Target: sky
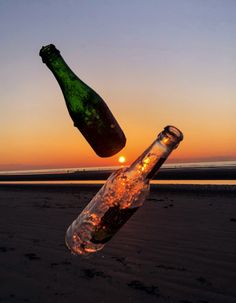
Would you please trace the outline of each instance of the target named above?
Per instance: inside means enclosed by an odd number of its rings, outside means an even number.
[[[102,0],[32,1],[0,0],[0,7],[0,147],[0,170],[81,167],[118,165],[117,158],[122,155],[126,157],[128,164],[135,160],[155,139],[158,133],[167,125],[174,125],[184,132],[184,140],[169,158],[173,162],[186,162],[236,160],[236,7],[236,1],[200,0],[128,0]],[[38,54],[41,47],[51,43],[56,46],[67,63],[75,73],[104,99],[121,126],[127,138],[126,147],[115,156],[108,158],[101,158],[97,156],[72,122],[66,108],[63,96],[57,82]]]

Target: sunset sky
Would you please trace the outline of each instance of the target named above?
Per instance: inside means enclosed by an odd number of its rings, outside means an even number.
[[[170,158],[174,162],[236,160],[236,1],[232,0],[223,1],[211,0],[206,1],[180,0],[118,0],[31,1],[1,0],[0,5],[0,123],[0,170],[77,167],[118,165],[119,156],[125,156],[129,165],[155,138],[157,134],[168,124],[176,126],[183,131],[185,137],[183,142]],[[55,44],[68,64],[77,75],[101,95],[117,119],[126,135],[127,141],[126,147],[116,155],[110,158],[100,158],[96,155],[77,129],[73,125],[66,108],[64,99],[57,82],[38,54],[41,47],[51,43]]]

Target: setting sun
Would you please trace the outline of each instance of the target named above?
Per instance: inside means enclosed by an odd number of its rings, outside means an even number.
[[[126,162],[126,158],[124,156],[120,156],[118,160],[121,164],[122,163]]]

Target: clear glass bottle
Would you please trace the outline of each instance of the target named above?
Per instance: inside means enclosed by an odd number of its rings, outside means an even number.
[[[77,127],[99,157],[108,157],[113,155],[120,151],[125,146],[126,140],[124,133],[105,102],[94,90],[76,76],[63,59],[58,49],[54,45],[50,44],[41,48],[40,55],[43,61],[54,75],[60,86],[70,115],[74,123],[74,126]]]
[[[122,168],[112,174],[107,181],[73,223],[69,227],[67,231],[65,240],[68,247],[74,254],[85,255],[101,250],[103,247],[112,237],[128,220],[144,202],[149,192],[150,187],[149,183],[161,166],[165,161],[173,149],[175,149],[183,138],[182,132],[173,126],[166,126],[157,138],[129,168]]]

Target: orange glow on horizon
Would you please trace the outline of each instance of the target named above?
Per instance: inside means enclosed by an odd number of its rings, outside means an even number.
[[[132,164],[156,138],[166,125],[172,125],[183,131],[184,138],[177,149],[172,152],[166,163],[208,162],[219,161],[236,161],[236,99],[235,80],[236,76],[235,61],[235,38],[236,18],[234,18],[235,1],[228,1],[226,6],[215,5],[213,1],[187,1],[179,2],[170,9],[168,1],[149,1],[149,6],[143,1],[139,1],[139,5],[127,5],[125,1],[110,1],[112,4],[102,6],[98,1],[83,1],[83,8],[78,0],[69,5],[64,0],[57,7],[44,5],[46,1],[37,1],[31,5],[17,5],[12,1],[4,1],[8,4],[1,5],[2,23],[0,70],[1,83],[0,92],[1,99],[0,112],[0,171],[72,168],[124,166]],[[113,157],[101,158],[96,154],[70,118],[62,91],[55,78],[39,56],[40,46],[54,42],[68,65],[77,76],[97,93],[105,102],[122,129],[127,139],[126,146]],[[19,41],[23,41],[28,49],[19,51]],[[79,39],[74,38],[74,28],[85,29],[79,31]],[[125,162],[120,162],[118,158],[125,155]],[[70,16],[70,23],[64,16]],[[94,14],[99,11],[95,19]]]

